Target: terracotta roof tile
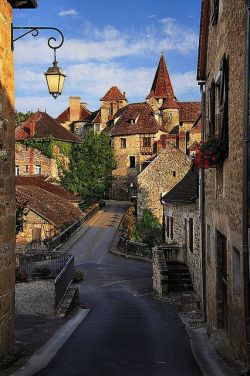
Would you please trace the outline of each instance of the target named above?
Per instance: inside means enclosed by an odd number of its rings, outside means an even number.
[[[193,167],[184,177],[181,181],[170,190],[167,194],[163,196],[162,201],[165,203],[194,203],[199,196],[198,185],[198,169]]]
[[[57,184],[52,184],[47,181],[42,177],[34,176],[17,176],[16,179],[16,186],[36,186],[41,188],[47,191],[57,195],[69,201],[77,203],[81,202],[82,200],[79,196],[73,193],[68,191],[61,186]]]
[[[179,102],[180,108],[180,122],[195,122],[198,118],[200,116],[201,110],[201,103],[199,102]]]
[[[79,143],[82,141],[76,136],[67,130],[58,122],[46,113],[42,112],[37,112],[32,115],[29,119],[22,123],[17,127],[15,131],[15,135],[16,141],[21,141],[34,138],[40,139],[43,138],[48,138],[50,137],[54,139],[59,140],[77,143]]]
[[[124,93],[122,93],[118,87],[114,86],[112,86],[108,91],[101,99],[101,101],[105,101],[120,100],[126,100]]]
[[[16,190],[18,198],[28,202],[27,206],[32,210],[47,220],[51,223],[58,229],[60,229],[66,225],[70,225],[76,221],[83,217],[83,212],[79,209],[75,207],[68,201],[59,196],[45,190],[37,186],[17,186]]]
[[[175,99],[175,97],[172,85],[165,61],[164,54],[162,54],[160,58],[160,59],[154,79],[151,89],[150,93],[147,98],[148,99],[152,97],[156,98],[164,98]]]
[[[56,119],[59,122],[69,122],[70,120],[70,107],[69,107],[59,115]],[[83,121],[89,117],[91,113],[91,112],[82,105],[80,107],[80,116],[79,121]]]
[[[148,103],[144,102],[142,103],[133,103],[126,106],[118,110],[114,117],[114,120],[118,119],[115,124],[106,128],[105,132],[112,136],[124,135],[141,134],[154,134],[158,132],[160,128],[159,124],[156,120],[153,113],[151,108]],[[135,120],[135,114],[137,119],[136,124],[131,124],[131,120]]]

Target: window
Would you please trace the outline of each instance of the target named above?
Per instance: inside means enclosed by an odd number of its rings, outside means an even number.
[[[206,247],[207,257],[209,261],[211,258],[211,229],[210,225],[207,225],[206,241]]]
[[[170,236],[173,241],[173,217],[170,217]]]
[[[167,216],[167,224],[166,228],[167,232],[167,236],[169,239],[170,231],[169,230],[170,220],[169,216]]]
[[[209,91],[209,127],[207,135],[208,138],[212,138],[215,137],[219,139],[221,143],[221,149],[223,157],[226,158],[228,155],[228,60],[225,54],[221,62],[220,70],[215,80],[212,81]]]
[[[151,147],[151,138],[149,137],[143,137],[143,147]]]
[[[136,166],[135,160],[135,156],[130,156],[129,158],[130,164],[130,168],[135,168]]]
[[[193,218],[189,218],[189,251],[192,252],[193,252]]]
[[[136,125],[136,119],[132,119],[131,118],[130,123],[134,125],[135,123]]]
[[[19,170],[19,165],[16,165],[15,168],[15,175],[18,176],[19,176],[20,171]]]
[[[186,218],[184,220],[184,236],[185,248],[187,248],[188,240],[188,222]]]
[[[126,142],[126,138],[121,138],[120,141],[120,146],[123,150],[124,149],[127,147]]]
[[[172,171],[173,177],[176,177],[176,171]]]
[[[233,248],[233,292],[236,297],[240,297],[240,252],[235,248]]]
[[[108,111],[109,115],[113,115],[113,108],[111,106]]]
[[[36,165],[35,168],[35,174],[37,175],[41,175],[41,165]]]
[[[29,165],[26,165],[25,168],[25,173],[28,173],[29,171]]]
[[[94,128],[95,132],[99,132],[100,130],[100,124],[94,124]]]

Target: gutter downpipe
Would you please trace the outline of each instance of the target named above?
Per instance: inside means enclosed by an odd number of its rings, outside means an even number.
[[[246,374],[250,376],[250,305],[249,292],[250,294],[249,265],[250,260],[249,253],[249,187],[249,137],[250,133],[249,128],[249,109],[250,87],[250,0],[246,0],[246,32],[245,57],[244,80],[244,92],[243,127],[243,210],[242,215],[243,229],[243,242],[242,246],[243,256],[243,267],[244,289],[245,315],[246,335],[247,347],[246,345],[247,357],[247,367]]]
[[[205,226],[205,180],[204,169],[200,167],[199,172],[199,194],[200,200],[199,198],[200,205],[199,203],[200,209],[200,227],[201,249],[201,278],[202,284],[201,288],[202,296],[202,306],[206,319],[206,310],[207,306],[206,295],[206,244],[205,233],[206,235]],[[201,139],[203,143],[205,140],[205,111],[206,107],[205,100],[205,93],[204,88],[205,82],[201,81],[203,82],[199,82],[201,97],[201,112],[202,130]]]

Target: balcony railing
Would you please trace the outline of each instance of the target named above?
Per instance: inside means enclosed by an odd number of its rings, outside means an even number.
[[[152,155],[153,153],[153,147],[149,146],[151,147],[141,146],[140,151],[141,154],[148,155]]]

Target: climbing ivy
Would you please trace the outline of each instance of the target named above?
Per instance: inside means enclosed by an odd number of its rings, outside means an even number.
[[[32,139],[26,140],[22,142],[18,142],[18,144],[23,144],[27,147],[30,147],[38,150],[44,155],[51,159],[55,159],[57,164],[58,168],[63,168],[63,164],[61,160],[60,155],[66,156],[66,157],[70,158],[71,156],[74,145],[72,143],[63,141],[55,140],[50,137],[46,138],[36,139]],[[57,152],[57,147],[59,150],[59,155]]]

